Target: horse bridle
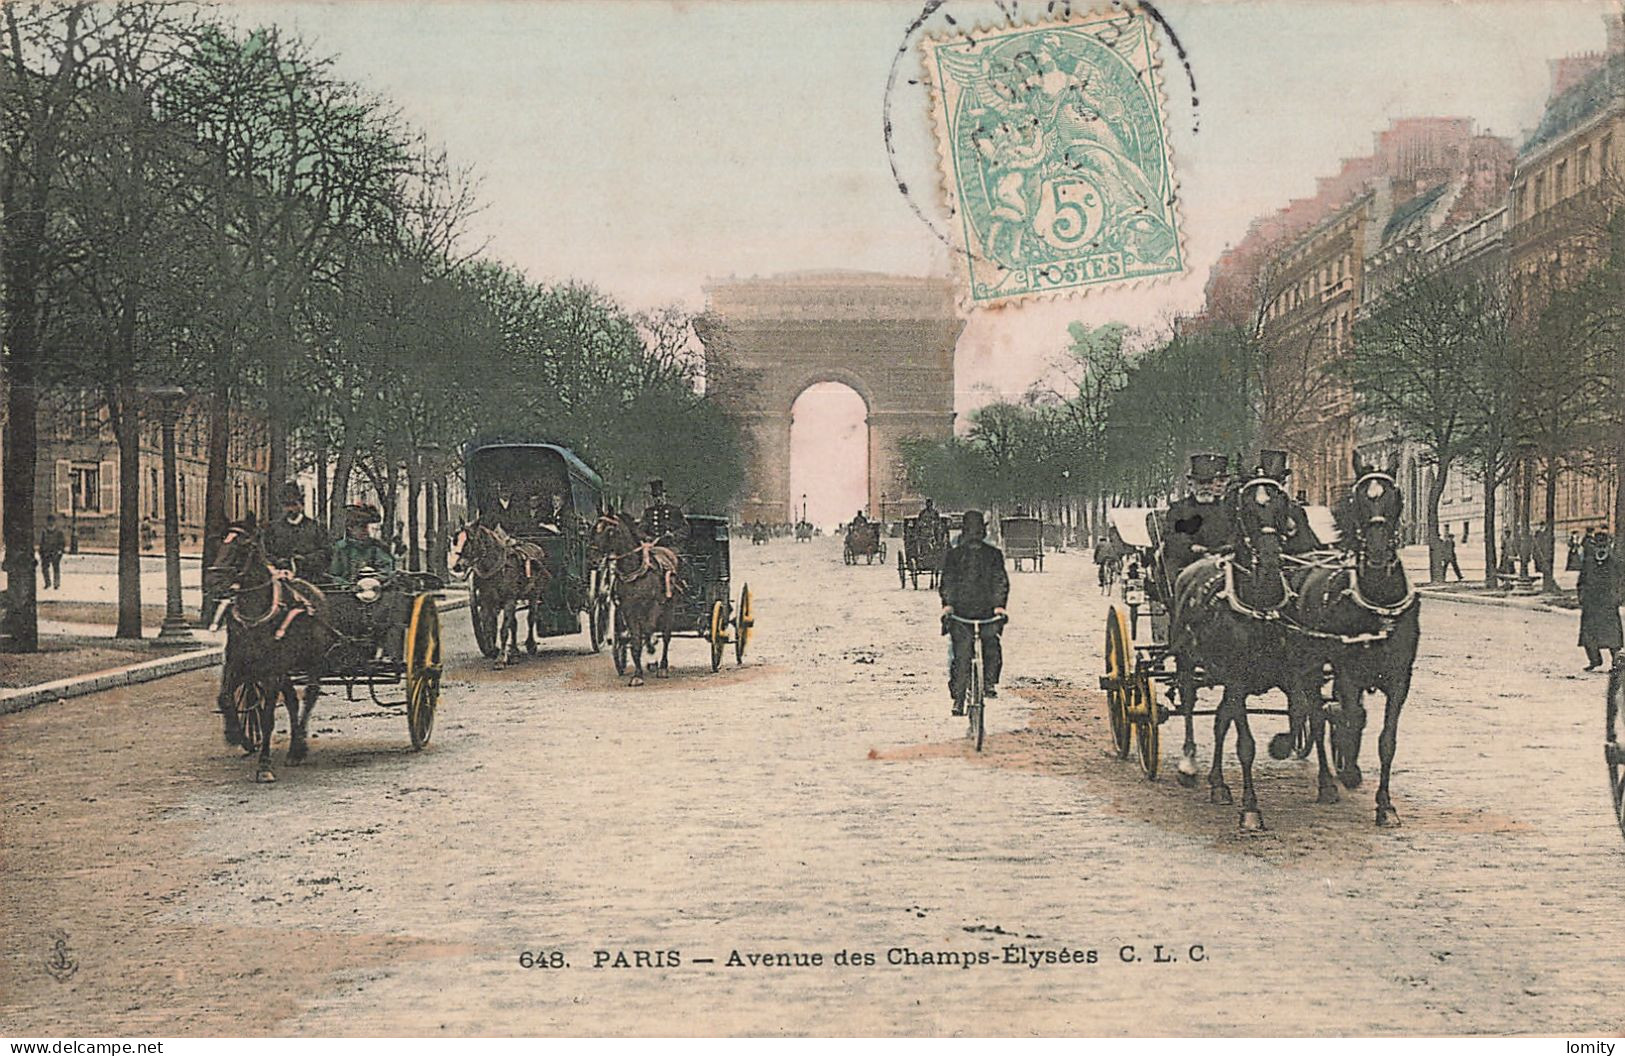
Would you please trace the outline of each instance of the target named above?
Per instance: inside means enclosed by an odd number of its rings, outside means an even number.
[[[1367,550],[1367,540],[1368,530],[1374,527],[1384,529],[1391,537],[1395,527],[1389,524],[1388,518],[1379,514],[1368,518],[1358,523],[1354,527],[1359,554],[1364,555]],[[1387,471],[1369,470],[1358,477],[1351,491],[1351,495],[1357,495],[1373,483],[1384,483],[1397,494],[1399,489],[1396,479]],[[1402,561],[1397,547],[1390,545],[1389,557],[1381,568],[1386,571]],[[1368,499],[1374,500],[1377,496],[1367,495]]]
[[[494,548],[497,563],[488,568],[483,565],[484,557],[476,560],[470,571],[470,576],[485,579],[493,577],[500,569],[504,556],[500,546]],[[496,539],[494,530],[483,524],[475,524],[464,527],[464,531],[471,540],[476,529],[490,535],[494,542]],[[492,551],[487,550],[485,556],[489,556]]]

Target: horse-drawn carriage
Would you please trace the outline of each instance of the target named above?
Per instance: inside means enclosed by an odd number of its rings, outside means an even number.
[[[598,652],[609,634],[611,615],[609,583],[590,548],[589,535],[602,505],[603,485],[597,474],[569,450],[551,443],[471,443],[465,452],[466,495],[477,518],[459,532],[455,542],[453,567],[471,575],[470,612],[477,643],[484,655],[494,658],[515,644],[505,636],[511,630],[517,638],[517,613],[525,612],[529,629],[526,651],[536,652],[537,638],[579,634],[584,617],[592,650]]]
[[[666,672],[670,637],[700,638],[710,643],[711,671],[719,670],[727,647],[731,642],[736,662],[741,664],[754,626],[754,611],[749,585],[741,586],[737,606],[730,600],[731,578],[730,530],[727,518],[701,515],[686,515],[686,532],[668,548],[643,538],[627,517],[606,514],[599,519],[593,536],[604,556],[615,594],[612,655],[617,673],[624,676],[633,667],[640,685],[643,669],[643,650],[654,648],[654,638],[662,638],[662,652],[656,672]],[[676,559],[674,568],[668,564],[672,554]]]
[[[1111,605],[1106,621],[1102,677],[1115,751],[1125,759],[1135,747],[1145,776],[1155,779],[1160,767],[1160,725],[1173,716],[1184,719],[1185,739],[1179,763],[1180,784],[1195,785],[1194,716],[1217,716],[1210,790],[1214,803],[1232,802],[1220,767],[1225,735],[1234,725],[1244,778],[1242,827],[1263,827],[1252,786],[1249,715],[1288,716],[1289,730],[1270,739],[1269,754],[1278,759],[1317,752],[1319,802],[1336,801],[1338,781],[1351,790],[1362,782],[1357,760],[1365,719],[1363,693],[1374,689],[1386,695],[1381,780],[1376,796],[1378,824],[1398,824],[1387,790],[1398,718],[1408,691],[1418,632],[1416,597],[1399,561],[1394,531],[1399,522],[1400,493],[1391,476],[1363,466],[1335,524],[1326,509],[1307,508],[1305,519],[1325,546],[1305,552],[1284,552],[1281,545],[1299,531],[1283,488],[1265,477],[1249,481],[1226,495],[1237,520],[1233,545],[1176,569],[1171,562],[1168,509],[1113,510],[1111,523],[1123,540],[1147,561],[1144,599],[1135,599],[1127,582],[1121,602]],[[1247,698],[1274,690],[1285,692],[1287,708],[1251,708]],[[1198,709],[1197,691],[1222,686],[1225,696],[1216,708]],[[1148,616],[1149,638],[1139,638],[1140,615]],[[1336,779],[1327,764],[1326,730]]]
[[[948,522],[940,515],[925,518],[923,524],[919,516],[906,518],[902,523],[902,546],[897,555],[897,565],[900,587],[912,586],[918,590],[921,575],[926,577],[929,590],[937,587],[948,545]]]
[[[861,557],[865,564],[872,564],[877,560],[884,564],[886,559],[887,549],[880,522],[865,520],[851,522],[846,528],[843,545],[843,562],[848,565],[855,565]]]
[[[301,763],[307,753],[306,730],[322,686],[342,686],[349,701],[363,688],[375,705],[403,707],[412,748],[423,749],[430,740],[441,692],[442,652],[436,595],[442,584],[432,573],[359,568],[353,582],[309,583],[272,564],[253,525],[239,522],[228,529],[204,577],[209,596],[218,599],[212,624],[228,628],[218,705],[227,741],[258,757],[258,781],[275,781],[269,756],[277,703],[284,703],[290,716],[289,764]]]
[[[1002,544],[1005,556],[1013,561],[1015,570],[1022,571],[1024,561],[1032,561],[1037,571],[1043,571],[1044,553],[1044,524],[1039,518],[1021,515],[1001,519],[1000,524]]]

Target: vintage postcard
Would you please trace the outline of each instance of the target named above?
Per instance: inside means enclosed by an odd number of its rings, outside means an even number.
[[[13,1052],[152,1052],[177,1039],[298,1039],[721,1036],[1230,1038],[1281,1051],[1301,1037],[1565,1037],[1565,1053],[1612,1054],[1619,958],[1606,938],[1625,852],[1620,527],[1625,515],[1625,12],[1616,0],[796,0],[33,0],[0,4],[0,1024]]]

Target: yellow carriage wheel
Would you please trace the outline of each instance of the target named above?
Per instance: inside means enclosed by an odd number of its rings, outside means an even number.
[[[1154,686],[1147,673],[1141,672],[1131,676],[1133,691],[1136,699],[1134,728],[1138,745],[1138,755],[1142,770],[1147,778],[1154,780],[1158,774],[1160,758],[1160,739],[1161,705]]]
[[[727,606],[725,601],[717,600],[713,604],[707,638],[711,645],[711,669],[714,673],[720,668],[727,639]]]
[[[1114,746],[1119,759],[1127,759],[1131,746],[1131,730],[1128,713],[1131,701],[1130,644],[1132,640],[1129,635],[1125,617],[1118,607],[1112,606],[1107,616],[1104,653],[1105,673],[1101,683],[1107,694],[1108,711]]]
[[[739,609],[735,619],[734,649],[736,664],[742,664],[743,658],[754,624],[752,596],[748,584],[742,587],[739,603]]]
[[[432,595],[423,594],[414,599],[405,642],[406,662],[405,685],[408,728],[413,748],[419,750],[427,745],[431,737],[440,695],[442,664],[440,629],[437,607]]]

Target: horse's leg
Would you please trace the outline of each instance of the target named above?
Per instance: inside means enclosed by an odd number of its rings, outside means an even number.
[[[502,606],[498,623],[498,655],[496,661],[496,668],[504,668],[513,662],[517,635],[515,624],[516,618],[516,604],[512,599]]]
[[[1337,782],[1330,768],[1325,743],[1327,723],[1320,696],[1321,688],[1313,679],[1306,678],[1302,688],[1308,694],[1310,735],[1317,758],[1317,803],[1330,804],[1338,802],[1340,798]]]
[[[1182,658],[1176,658],[1177,684],[1181,710],[1183,714],[1185,737],[1176,772],[1176,778],[1181,786],[1188,788],[1195,787],[1197,774],[1196,745],[1194,738],[1194,712],[1196,701],[1196,691],[1194,673]],[[1153,682],[1151,692],[1158,691]]]
[[[634,673],[629,685],[635,687],[645,685],[644,655],[643,648],[649,634],[645,614],[640,604],[628,618],[628,633],[631,635],[633,646],[629,651],[634,661]]]
[[[1263,831],[1265,827],[1259,810],[1253,782],[1253,765],[1255,760],[1256,744],[1249,725],[1247,711],[1247,697],[1244,692],[1226,687],[1225,700],[1221,706],[1231,711],[1237,735],[1237,754],[1242,772],[1243,786],[1242,808],[1239,820],[1240,828],[1246,831]]]
[[[1228,805],[1234,802],[1232,792],[1223,779],[1223,767],[1224,745],[1233,716],[1226,703],[1229,699],[1229,691],[1226,687],[1224,697],[1215,712],[1214,727],[1214,743],[1212,749],[1213,757],[1208,780],[1210,788],[1210,803]]]
[[[1399,817],[1391,802],[1389,791],[1391,768],[1397,745],[1397,730],[1400,714],[1408,695],[1411,678],[1409,665],[1393,673],[1385,687],[1385,710],[1383,727],[1379,739],[1379,754],[1381,766],[1381,775],[1376,796],[1376,824],[1383,827],[1399,827]]]
[[[287,757],[288,765],[300,765],[307,753],[299,695],[290,678],[284,678],[279,694],[287,711],[290,725],[290,741]],[[307,680],[307,686],[314,684],[314,678]]]
[[[222,714],[224,739],[228,746],[247,749],[248,745],[237,710],[236,693],[243,680],[242,672],[238,664],[229,661],[222,669],[221,687],[217,700],[217,709]]]
[[[274,783],[276,779],[271,763],[271,747],[275,727],[276,711],[280,696],[280,686],[261,683],[260,700],[262,740],[258,757],[256,780],[261,783]]]
[[[1353,678],[1340,671],[1335,674],[1334,681],[1339,713],[1334,734],[1334,745],[1339,751],[1338,777],[1346,789],[1353,790],[1359,787],[1364,778],[1358,763],[1358,759],[1366,718],[1363,702],[1363,687]]]
[[[659,623],[663,641],[658,673],[659,677],[664,678],[669,677],[669,649],[672,636],[673,608],[672,603],[668,602],[661,606]]]

